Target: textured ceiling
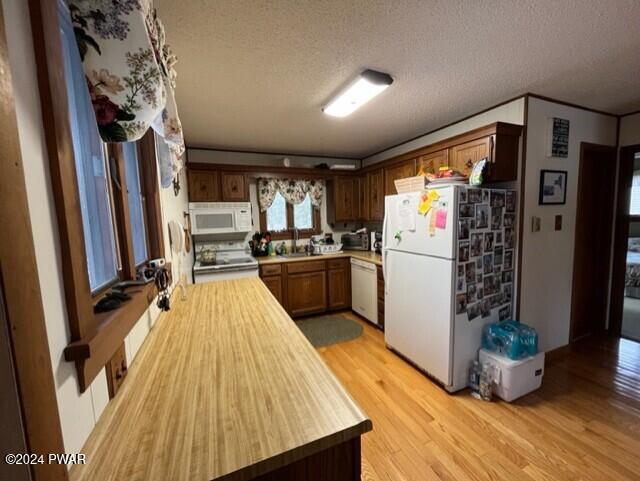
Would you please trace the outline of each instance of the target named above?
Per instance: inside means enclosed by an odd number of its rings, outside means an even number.
[[[640,0],[581,1],[577,0],[446,1],[298,0],[245,1],[237,0],[155,0],[156,5],[166,28],[168,40],[178,58],[177,100],[188,146],[362,157],[527,91],[615,113],[625,113],[640,108]],[[389,89],[349,117],[341,119],[325,116],[320,109],[341,86],[366,67],[388,72],[396,79]]]

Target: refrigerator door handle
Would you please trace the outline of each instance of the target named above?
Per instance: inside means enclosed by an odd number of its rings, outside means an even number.
[[[387,250],[387,221],[388,213],[385,207],[385,214],[383,220],[383,233],[382,238],[383,242],[382,253],[382,268],[384,289],[385,295],[388,293],[387,284],[387,277],[388,279],[386,268],[387,264],[386,260]]]

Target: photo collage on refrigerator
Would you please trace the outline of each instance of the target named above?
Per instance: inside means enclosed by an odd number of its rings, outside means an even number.
[[[489,318],[493,309],[498,309],[498,320],[505,320],[512,316],[516,237],[516,192],[512,190],[497,190],[477,188],[459,189],[459,208],[457,237],[458,241],[455,310],[457,314],[466,314],[469,321],[479,318]]]

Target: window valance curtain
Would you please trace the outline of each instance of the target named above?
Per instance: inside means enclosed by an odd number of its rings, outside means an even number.
[[[281,194],[287,202],[295,205],[303,202],[308,193],[312,205],[317,208],[321,207],[325,183],[321,180],[304,180],[282,179],[271,178],[267,179],[262,178],[258,180],[258,194],[260,210],[264,213],[272,204],[277,192]]]
[[[171,151],[172,161],[170,165],[160,164],[164,187],[168,186],[165,179],[172,178],[181,170],[184,145],[181,123],[178,117],[174,94],[176,73],[173,67],[176,61],[165,41],[164,29],[157,16],[151,0],[66,0],[70,13],[99,132],[104,142],[125,142],[139,140],[151,126],[163,138]]]

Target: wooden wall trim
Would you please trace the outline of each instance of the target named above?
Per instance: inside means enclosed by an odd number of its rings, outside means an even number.
[[[155,138],[153,130],[149,129],[145,135],[138,141],[139,149],[139,158],[141,165],[141,185],[145,198],[145,204],[149,249],[149,256],[151,259],[165,256],[163,230],[163,224],[161,216],[161,207]]]
[[[20,148],[7,46],[4,28],[4,15],[0,4],[0,99],[0,128],[3,140],[0,144],[0,203],[4,208],[0,209],[0,223],[11,228],[0,229],[0,285],[5,303],[5,310],[22,416],[27,448],[31,454],[65,453],[57,403],[50,354],[30,220],[24,172]],[[34,481],[56,481],[68,479],[66,466],[57,464],[37,464],[29,467]]]
[[[67,312],[72,339],[78,339],[95,334],[97,327],[94,317],[84,242],[80,241],[84,239],[73,147],[69,120],[67,92],[64,76],[62,49],[58,17],[57,2],[48,0],[29,0],[33,38],[43,123],[46,127],[45,136],[50,166],[50,176],[55,203],[62,261],[62,269]]]
[[[627,244],[629,229],[629,222],[631,217],[628,213],[629,198],[633,174],[634,153],[640,150],[640,144],[622,147],[619,152],[616,206],[611,274],[611,284],[609,310],[609,330],[613,335],[621,336],[625,281]]]
[[[522,287],[522,268],[524,245],[524,229],[525,221],[524,217],[525,209],[524,195],[526,186],[527,150],[528,109],[529,97],[527,94],[524,100],[524,122],[522,136],[522,142],[520,168],[520,183],[518,191],[518,206],[519,214],[518,237],[517,241],[518,248],[516,264],[516,274],[517,278],[516,289],[516,302],[514,312],[516,319],[520,319],[520,314]]]
[[[527,97],[535,98],[549,102],[566,106],[595,113],[616,118],[620,117],[620,115],[600,110],[577,104],[572,103],[541,95],[533,93],[526,93]]]
[[[640,114],[640,110],[635,110],[618,116],[619,118],[620,119],[621,119],[625,117],[634,115],[639,114]]]

